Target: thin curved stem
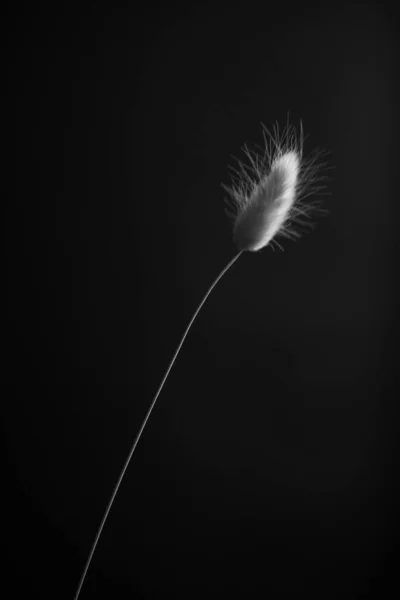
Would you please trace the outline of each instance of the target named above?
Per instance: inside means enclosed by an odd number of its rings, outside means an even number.
[[[78,600],[84,582],[101,534],[116,496],[137,445],[152,411],[173,365],[189,331],[200,310],[210,294],[218,282],[239,257],[243,251],[240,251],[228,264],[217,277],[205,295],[194,314],[187,327],[177,348],[151,404],[148,410],[130,451],[114,489],[97,532],[95,539],[93,543],[80,580],[78,588],[73,600]]]

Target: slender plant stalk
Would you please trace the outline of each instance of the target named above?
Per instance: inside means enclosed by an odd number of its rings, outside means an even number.
[[[147,422],[159,396],[186,337],[190,329],[200,310],[210,294],[218,282],[239,257],[243,251],[242,249],[228,264],[221,272],[212,284],[195,312],[186,329],[171,361],[145,417],[137,435],[124,465],[122,469],[108,504],[93,543],[80,580],[78,588],[73,600],[78,600],[84,582],[95,551],[103,529],[116,496],[127,469]]]

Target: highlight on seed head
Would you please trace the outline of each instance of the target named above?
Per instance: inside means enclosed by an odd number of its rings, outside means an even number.
[[[304,203],[305,198],[325,187],[317,184],[324,178],[318,174],[320,166],[319,159],[322,153],[317,150],[306,160],[303,156],[303,146],[304,140],[302,123],[300,123],[300,133],[298,137],[294,127],[287,124],[280,134],[277,123],[270,133],[263,124],[264,147],[262,151],[249,149],[245,144],[244,149],[248,161],[248,165],[238,160],[239,170],[233,169],[232,186],[221,185],[229,194],[227,215],[234,220],[233,230],[234,240],[240,251],[257,251],[273,242],[279,246],[275,238],[279,235],[294,239],[300,236],[302,227],[313,225],[307,220],[313,212],[324,212],[316,201]]]

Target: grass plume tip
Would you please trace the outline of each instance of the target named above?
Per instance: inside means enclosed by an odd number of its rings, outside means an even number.
[[[305,198],[319,189],[315,184],[318,180],[318,151],[308,159],[303,158],[303,129],[300,123],[300,136],[298,137],[294,126],[286,125],[281,134],[277,124],[271,134],[263,125],[264,148],[261,152],[244,147],[244,151],[248,160],[247,164],[239,161],[239,170],[233,169],[232,186],[221,185],[229,193],[227,214],[234,221],[233,230],[234,241],[240,251],[258,251],[273,241],[279,246],[275,238],[279,235],[294,239],[300,236],[301,226],[313,226],[307,219],[313,211],[318,207],[316,203],[304,202]]]

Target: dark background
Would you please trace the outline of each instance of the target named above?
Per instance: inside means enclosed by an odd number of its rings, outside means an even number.
[[[295,243],[282,239],[283,250],[242,255],[216,287],[193,326],[142,437],[96,551],[80,598],[196,598],[247,597],[382,598],[398,589],[399,495],[397,310],[398,194],[397,117],[398,21],[383,3],[329,3],[322,7],[301,3],[163,6],[130,7],[62,3],[17,5],[4,16],[8,108],[3,115],[4,130],[11,128],[10,142],[3,136],[5,154],[3,188],[6,311],[3,315],[2,459],[2,587],[9,597],[72,599],[102,515],[135,436],[185,328],[208,287],[235,253],[221,182],[230,183],[230,170],[244,143],[263,145],[261,125],[304,122],[306,155],[319,146],[327,152],[329,182],[321,198],[330,215],[315,218],[316,229]]]

